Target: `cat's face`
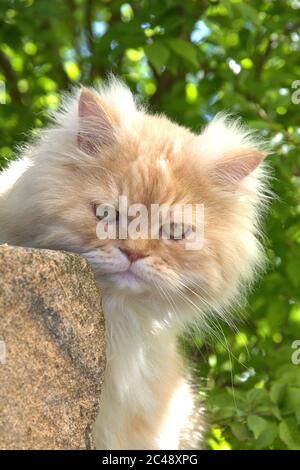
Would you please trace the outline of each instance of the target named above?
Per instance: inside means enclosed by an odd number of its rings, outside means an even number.
[[[90,225],[89,239],[90,247],[84,246],[85,254],[93,266],[99,278],[104,284],[111,283],[115,288],[132,294],[152,291],[164,295],[185,290],[189,288],[203,289],[205,285],[204,277],[208,246],[208,242],[202,252],[189,249],[185,233],[178,239],[163,237],[164,223],[160,221],[157,239],[152,238],[150,233],[151,217],[151,208],[154,204],[171,208],[176,204],[182,211],[187,203],[195,208],[197,204],[204,204],[204,200],[218,203],[213,193],[202,178],[201,171],[192,161],[192,149],[195,137],[163,118],[149,117],[144,118],[142,134],[144,139],[134,135],[124,136],[124,140],[107,150],[107,154],[99,163],[99,168],[93,168],[93,184],[85,190],[86,204],[89,209]],[[133,216],[126,214],[120,204],[120,197],[125,198],[128,208],[142,204],[147,211],[147,219],[141,223],[148,223],[148,230],[144,238],[133,239],[128,232],[126,239],[113,239],[101,240],[96,236],[98,220],[95,211],[102,204],[116,209],[118,220],[111,221],[118,231],[122,216],[127,217],[128,223],[134,220]],[[189,224],[182,229],[194,228],[195,217],[187,217]],[[176,219],[176,215],[171,216],[171,232]],[[156,140],[158,133],[163,134]],[[214,260],[210,259],[211,267]],[[189,166],[186,159],[190,160]]]
[[[249,277],[258,255],[256,216],[260,188],[258,167],[263,157],[246,132],[223,117],[216,119],[199,137],[161,116],[151,116],[136,108],[129,91],[119,86],[107,90],[100,95],[84,89],[77,103],[79,126],[78,134],[69,145],[68,150],[61,149],[61,161],[48,159],[48,177],[54,182],[49,191],[49,200],[54,191],[56,204],[50,201],[49,230],[42,243],[82,253],[90,262],[101,285],[123,293],[127,296],[150,295],[174,302],[174,298],[187,300],[192,306],[196,303],[219,305],[229,300],[236,294],[240,281]],[[126,197],[129,206],[142,203],[150,212],[151,204],[202,204],[204,211],[204,228],[201,250],[188,250],[184,234],[182,239],[122,239],[98,239],[96,208],[104,203],[119,210],[119,196]]]

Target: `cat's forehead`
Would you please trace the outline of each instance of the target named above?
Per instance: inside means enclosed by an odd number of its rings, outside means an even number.
[[[103,179],[103,167],[113,182],[108,189],[112,186],[116,189],[114,196],[121,195],[127,197],[130,203],[138,203],[147,205],[157,203],[161,204],[196,203],[203,200],[201,193],[203,185],[201,181],[201,165],[191,157],[197,137],[188,130],[170,121],[165,116],[147,116],[142,119],[138,127],[131,132],[126,131],[120,136],[117,146],[108,151],[107,155],[95,162],[98,167],[97,172],[99,180]]]
[[[109,164],[109,170],[113,178],[118,189],[118,193],[127,197],[131,203],[140,203],[148,205],[155,203],[164,203],[169,204],[195,202],[199,201],[199,179],[195,177],[195,172],[187,162],[188,158],[187,153],[187,149],[182,139],[178,136],[174,136],[174,139],[170,138],[146,144],[144,142],[140,145],[130,146],[127,151],[123,149],[115,159]]]

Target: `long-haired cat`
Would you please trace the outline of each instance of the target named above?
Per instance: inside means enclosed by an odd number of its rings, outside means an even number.
[[[54,124],[42,132],[31,145],[22,150],[22,156],[0,175],[0,243],[72,251],[82,254],[91,264],[102,292],[107,329],[107,367],[101,407],[94,431],[97,447],[104,449],[177,449],[197,446],[201,422],[196,424],[194,400],[176,344],[177,335],[187,325],[196,321],[201,328],[209,328],[217,317],[228,319],[228,310],[251,280],[262,259],[262,252],[258,238],[260,209],[263,198],[264,171],[261,164],[265,155],[251,133],[231,118],[218,114],[199,136],[160,115],[152,115],[136,103],[127,86],[112,78],[107,85],[98,90],[82,88],[67,98],[55,116]],[[128,204],[141,203],[148,207],[152,204],[204,204],[204,240],[201,250],[186,250],[185,239],[99,239],[96,234],[98,205],[105,204],[117,207],[120,195],[128,197]]]

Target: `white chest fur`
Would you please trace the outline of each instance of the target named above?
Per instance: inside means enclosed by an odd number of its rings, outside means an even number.
[[[94,433],[97,448],[120,449],[175,449],[179,447],[180,433],[191,412],[193,404],[189,387],[182,377],[180,360],[176,350],[176,334],[171,328],[162,328],[147,311],[139,311],[133,306],[120,306],[116,311],[116,305],[104,301],[104,308],[107,326],[107,368],[100,412],[95,425]]]

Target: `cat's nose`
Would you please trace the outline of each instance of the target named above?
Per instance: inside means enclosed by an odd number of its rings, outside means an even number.
[[[134,262],[140,259],[147,257],[148,255],[146,254],[142,251],[119,248],[121,252],[125,254],[130,262]]]

